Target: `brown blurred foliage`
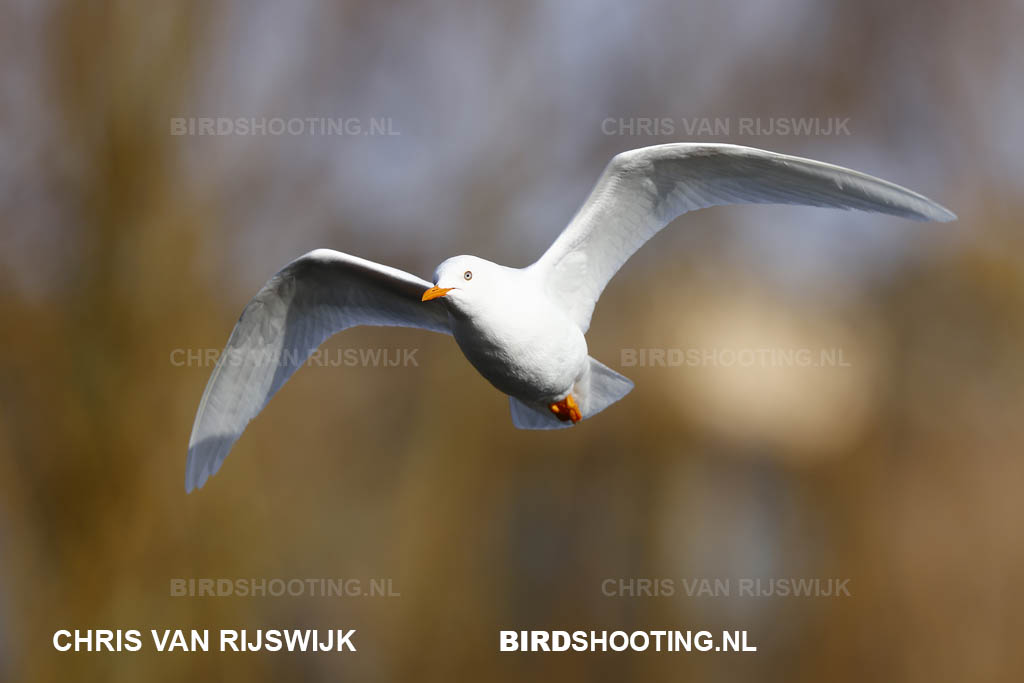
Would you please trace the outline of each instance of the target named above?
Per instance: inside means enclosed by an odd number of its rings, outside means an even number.
[[[29,3],[0,4],[0,224],[4,245],[0,275],[0,678],[7,680],[179,680],[188,676],[266,680],[336,677],[419,680],[557,678],[561,680],[1020,680],[1021,673],[1024,484],[1024,240],[1021,235],[1021,3],[880,2],[667,3],[425,3]],[[683,137],[602,135],[605,117],[850,116],[854,136],[842,139],[740,138],[723,139],[845,163],[924,191],[961,214],[945,227],[807,210],[723,209],[687,216],[629,263],[601,302],[589,337],[592,354],[637,381],[636,391],[604,415],[566,433],[524,433],[511,428],[506,401],[475,373],[449,340],[410,330],[356,329],[328,342],[328,348],[418,349],[416,367],[305,368],[248,428],[219,475],[192,496],[183,494],[184,449],[209,368],[175,365],[173,350],[220,348],[249,295],[282,263],[316,246],[340,249],[423,274],[449,254],[475,253],[514,265],[529,262],[565,223],[608,157],[620,150]],[[57,653],[50,640],[58,628],[275,628],[359,628],[358,655]],[[496,652],[499,628],[748,629],[757,655],[511,655]],[[605,597],[600,584],[607,577],[792,577],[849,577],[853,596],[839,599]],[[376,116],[396,118],[403,134],[395,139],[200,138],[168,135],[168,119],[178,116]],[[401,598],[176,598],[168,595],[175,577],[378,577],[392,577]],[[620,367],[621,348],[842,348],[848,368]]]

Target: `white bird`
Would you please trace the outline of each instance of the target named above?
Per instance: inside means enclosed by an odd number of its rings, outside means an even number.
[[[636,249],[684,212],[718,205],[760,203],[801,205],[872,211],[919,220],[951,221],[956,215],[926,197],[884,180],[831,164],[735,145],[680,143],[654,146],[616,154],[573,219],[539,260],[523,269],[510,268],[472,256],[455,256],[438,265],[432,283],[402,271],[332,250],[319,249],[302,256],[275,274],[246,306],[205,388],[192,429],[186,471],[186,491],[202,486],[218,469],[246,426],[317,347],[336,332],[359,325],[415,327],[453,335],[464,355],[487,380],[510,397],[511,421],[520,429],[552,429],[571,425],[597,414],[623,397],[633,388],[633,382],[589,356],[585,337],[596,302],[611,278]]]

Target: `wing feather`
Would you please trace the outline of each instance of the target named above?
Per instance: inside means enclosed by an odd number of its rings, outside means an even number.
[[[562,302],[572,317],[586,332],[597,300],[610,279],[636,250],[678,216],[689,211],[726,204],[771,203],[864,210],[920,220],[947,221],[955,219],[955,215],[930,199],[890,182],[835,165],[746,147],[722,144],[679,143],[654,146],[621,153],[612,159],[582,208],[548,250],[531,268],[537,269],[553,299]]]
[[[414,327],[450,334],[446,307],[421,304],[421,295],[432,284],[400,270],[327,249],[318,249],[295,260],[274,275],[245,307],[211,375],[199,405],[190,440],[186,472],[186,491],[200,487],[216,472],[247,425],[323,341],[341,330],[361,325]]]

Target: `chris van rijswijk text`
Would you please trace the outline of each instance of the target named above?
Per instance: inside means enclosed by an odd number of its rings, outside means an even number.
[[[221,652],[285,651],[290,652],[356,652],[353,640],[356,629],[268,629],[242,630],[220,629],[214,647]],[[71,630],[61,629],[53,634],[53,648],[63,652],[135,652],[144,648],[144,639],[141,631],[135,629],[121,630]],[[210,630],[152,629],[148,632],[153,648],[160,652],[208,652],[210,648]]]

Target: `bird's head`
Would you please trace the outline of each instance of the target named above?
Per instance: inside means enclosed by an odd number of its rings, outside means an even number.
[[[475,256],[463,255],[450,258],[438,265],[433,278],[434,286],[425,291],[422,296],[422,301],[426,302],[442,298],[454,311],[469,312],[477,305],[492,298],[506,280],[503,276],[507,269],[497,264]]]

